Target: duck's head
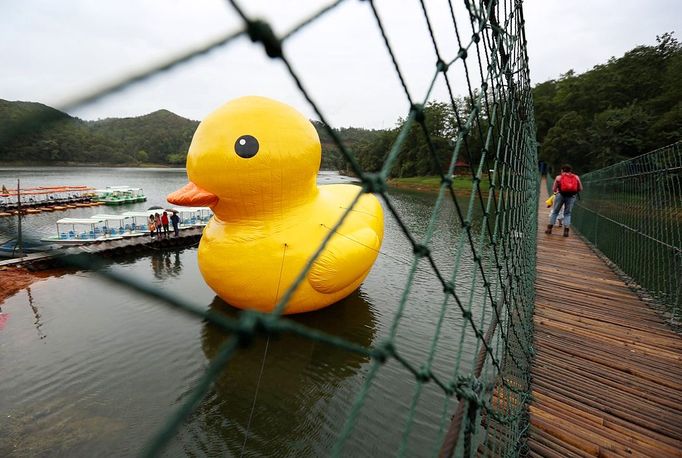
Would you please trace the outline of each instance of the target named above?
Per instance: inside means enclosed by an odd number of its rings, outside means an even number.
[[[195,133],[188,153],[186,166],[190,183],[167,197],[171,204],[187,206],[211,206],[218,218],[227,219],[261,217],[269,213],[278,214],[284,207],[295,206],[314,198],[317,193],[316,178],[321,158],[321,147],[317,132],[309,120],[288,105],[264,97],[248,96],[230,101],[212,113],[200,123]]]

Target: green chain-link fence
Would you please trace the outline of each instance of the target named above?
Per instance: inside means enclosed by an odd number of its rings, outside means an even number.
[[[200,403],[220,373],[229,365],[233,355],[256,340],[287,332],[369,358],[366,376],[334,444],[333,455],[343,455],[346,442],[353,432],[376,377],[388,361],[398,362],[405,376],[414,379],[414,391],[405,418],[391,422],[403,432],[392,453],[405,456],[425,384],[436,385],[444,397],[434,449],[422,451],[424,455],[518,455],[527,423],[526,405],[529,397],[529,370],[532,353],[532,313],[534,298],[538,180],[533,111],[521,0],[462,0],[467,14],[457,15],[452,1],[448,1],[451,18],[451,34],[456,38],[457,50],[439,47],[425,3],[420,1],[423,16],[414,20],[426,21],[433,49],[433,66],[422,70],[432,77],[429,89],[419,96],[410,92],[382,22],[380,9],[370,0],[366,2],[367,14],[373,15],[396,73],[383,77],[400,79],[407,107],[406,121],[378,172],[370,173],[362,169],[355,155],[330,127],[322,108],[307,92],[304,80],[288,59],[282,43],[323,15],[329,15],[342,1],[333,2],[279,38],[266,22],[249,17],[235,1],[229,2],[243,21],[243,28],[219,38],[214,42],[85,96],[62,108],[67,110],[87,104],[135,83],[188,62],[245,34],[253,41],[261,44],[269,57],[282,63],[362,184],[357,193],[374,193],[382,199],[389,218],[393,218],[404,234],[413,256],[400,301],[394,306],[391,330],[385,340],[364,347],[335,335],[319,331],[280,316],[297,285],[353,207],[349,207],[278,304],[275,312],[268,315],[246,311],[233,318],[208,310],[205,305],[186,302],[128,276],[110,271],[101,271],[106,278],[182,310],[223,330],[229,336],[180,408],[144,449],[145,455],[158,455]],[[425,233],[419,237],[412,232],[396,208],[386,185],[389,174],[402,154],[408,131],[416,126],[422,132],[429,148],[427,153],[442,180]],[[417,269],[425,267],[442,289],[437,298],[441,305],[434,317],[428,353],[423,360],[411,360],[395,337],[407,307],[418,307],[419,299],[409,300]],[[437,80],[446,85],[458,129],[448,158],[439,157],[425,120],[424,106],[433,99],[432,91]],[[433,254],[433,236],[448,199],[454,208],[455,225],[460,228],[456,243],[444,254],[455,268],[442,268]],[[471,188],[463,193],[452,188],[455,165],[461,158],[468,162]],[[462,87],[471,106],[466,117],[461,117],[452,77],[462,75],[467,83]],[[446,341],[444,316],[454,311],[460,318],[459,338]],[[54,120],[29,119],[2,141],[10,141]],[[432,361],[443,347],[455,352],[446,372],[436,368]],[[94,257],[76,257],[64,261],[88,269],[99,269]],[[475,339],[476,349],[469,361],[462,351],[463,339]],[[468,269],[461,261],[466,256],[473,261]],[[464,28],[474,32],[464,37]]]
[[[573,225],[629,277],[633,286],[644,289],[646,293],[666,308],[674,320],[679,321],[682,317],[682,142],[674,144],[584,175],[581,179],[584,189],[575,207]]]

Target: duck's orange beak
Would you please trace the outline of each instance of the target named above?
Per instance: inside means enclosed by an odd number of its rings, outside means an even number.
[[[191,182],[170,194],[166,197],[168,202],[175,205],[193,207],[200,207],[204,206],[213,207],[218,203],[218,196],[202,189]]]

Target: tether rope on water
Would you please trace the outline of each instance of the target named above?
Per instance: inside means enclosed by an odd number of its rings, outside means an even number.
[[[247,424],[247,425],[244,437],[244,441],[241,448],[240,457],[244,455],[249,434],[252,419],[256,405],[261,380],[264,370],[265,363],[268,351],[269,344],[270,338],[270,334],[267,337],[265,349],[263,355],[262,361],[258,378],[253,401]]]
[[[240,454],[240,458],[244,454],[248,438],[251,423],[257,400],[261,380],[263,373],[269,345],[270,338],[270,334],[268,334],[264,351],[260,370],[254,395],[254,398],[249,416],[245,433],[244,440]],[[282,258],[277,288],[276,291],[274,303],[276,304],[278,299],[286,253],[288,246],[285,242]]]

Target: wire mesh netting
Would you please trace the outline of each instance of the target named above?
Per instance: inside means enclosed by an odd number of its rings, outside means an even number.
[[[634,286],[642,288],[668,311],[677,323],[682,317],[682,215],[682,142],[674,144],[584,175],[581,179],[584,189],[574,211],[576,215],[574,223],[582,233],[586,237],[630,278]]]
[[[143,449],[145,455],[158,455],[200,405],[216,379],[235,358],[256,341],[287,333],[368,358],[364,379],[329,452],[342,456],[350,437],[357,433],[365,404],[383,367],[396,363],[402,377],[414,380],[411,398],[400,400],[407,405],[403,418],[393,419],[387,428],[400,429],[394,452],[402,456],[415,453],[409,446],[413,430],[420,419],[421,399],[427,386],[440,390],[442,402],[438,412],[432,449],[416,451],[424,455],[518,455],[527,425],[526,405],[529,395],[529,371],[532,354],[532,313],[534,298],[538,180],[535,129],[521,1],[463,0],[465,14],[457,14],[452,2],[448,1],[456,49],[446,49],[437,43],[426,4],[419,2],[423,16],[414,20],[426,21],[433,51],[433,66],[423,69],[432,79],[427,92],[417,95],[410,91],[383,24],[381,12],[372,0],[366,2],[367,12],[375,21],[394,69],[393,78],[400,80],[406,103],[405,122],[377,170],[367,171],[329,123],[322,107],[306,89],[305,79],[289,60],[282,44],[322,16],[330,15],[343,1],[333,2],[278,38],[268,23],[248,16],[236,1],[229,2],[243,22],[243,28],[192,51],[75,100],[62,109],[74,109],[199,57],[244,35],[261,44],[266,55],[282,64],[325,128],[348,165],[361,182],[355,202],[366,192],[379,196],[388,214],[403,233],[407,249],[412,253],[400,298],[393,306],[391,331],[380,341],[364,345],[281,316],[290,298],[354,206],[348,208],[285,292],[271,315],[244,310],[234,318],[183,300],[123,274],[103,269],[101,274],[112,281],[211,323],[229,336],[177,411]],[[423,232],[411,229],[391,195],[386,182],[409,149],[405,139],[416,128],[427,144],[422,157],[436,170],[440,185]],[[407,310],[421,307],[427,298],[414,295],[417,272],[427,272],[441,288],[427,299],[439,305],[428,310],[431,325],[426,352],[417,360],[397,337]],[[446,156],[435,146],[425,111],[437,83],[445,85],[457,129]],[[442,247],[433,242],[435,232],[449,229],[441,224],[444,214],[457,229],[454,243]],[[11,141],[53,121],[47,118],[31,118],[1,141]],[[463,160],[468,164],[465,173],[471,187],[461,191],[453,186],[456,163]],[[64,261],[82,268],[98,270],[98,261],[92,256],[76,256]],[[468,109],[463,111],[452,81],[455,75],[463,77]],[[449,314],[457,315],[457,332],[445,332],[453,323],[445,319]],[[474,351],[462,352],[464,339],[474,340]]]

